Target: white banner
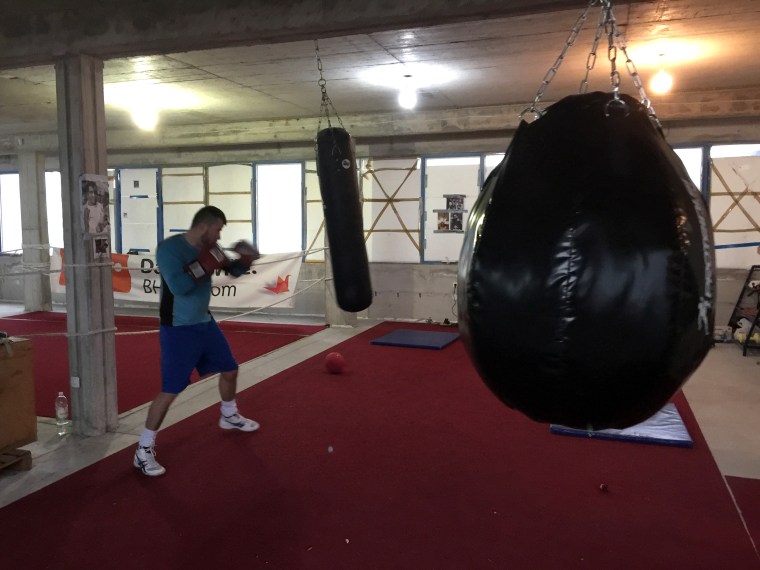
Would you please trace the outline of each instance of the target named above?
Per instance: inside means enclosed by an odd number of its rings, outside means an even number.
[[[263,255],[254,264],[250,272],[235,279],[223,270],[217,270],[212,277],[212,294],[210,306],[220,308],[253,308],[273,305],[292,308],[294,304],[294,294],[301,266],[302,252]],[[160,273],[153,255],[112,254],[112,284],[115,300],[158,302],[161,283]],[[65,277],[61,267],[65,254],[63,249],[54,248],[51,260],[51,289],[53,293],[65,294]]]

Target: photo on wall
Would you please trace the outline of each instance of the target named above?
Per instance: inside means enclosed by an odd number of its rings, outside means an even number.
[[[110,238],[104,237],[99,237],[92,240],[93,246],[93,259],[98,260],[111,260],[110,242]]]
[[[80,177],[80,184],[82,199],[82,212],[83,228],[85,236],[109,236],[111,231],[109,215],[109,201],[110,201],[108,180],[107,176],[89,174],[85,174]]]
[[[445,195],[446,201],[446,210],[463,210],[464,206],[464,195]]]
[[[437,226],[433,233],[463,233],[464,221],[464,214],[468,212],[464,208],[465,195],[457,194],[455,195],[444,195],[446,202],[446,209],[438,209],[433,211],[437,214]]]
[[[463,212],[459,211],[460,212],[452,212],[450,215],[450,231],[463,231]]]
[[[449,225],[450,221],[449,216],[449,212],[442,210],[438,210],[438,221],[437,230],[449,230]]]

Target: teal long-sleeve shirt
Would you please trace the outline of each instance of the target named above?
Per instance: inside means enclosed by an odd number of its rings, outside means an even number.
[[[209,307],[212,288],[211,276],[207,275],[196,281],[185,271],[185,266],[196,259],[201,251],[186,240],[184,233],[171,237],[161,242],[157,249],[156,258],[162,281],[160,292],[160,316],[161,324],[167,326],[177,326],[197,324],[210,320]],[[228,270],[235,277],[241,275],[245,270],[234,263]]]

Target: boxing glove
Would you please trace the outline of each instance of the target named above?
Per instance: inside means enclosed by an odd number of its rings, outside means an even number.
[[[222,249],[217,244],[209,248],[201,251],[197,259],[186,265],[184,269],[190,276],[193,280],[197,281],[203,279],[206,275],[210,275],[214,270],[223,268],[229,265],[230,261]]]
[[[247,270],[255,260],[259,259],[260,255],[256,247],[249,243],[243,240],[239,240],[234,246],[234,251],[240,256],[237,262]]]

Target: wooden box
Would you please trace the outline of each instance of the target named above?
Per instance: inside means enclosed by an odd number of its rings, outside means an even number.
[[[0,343],[0,450],[21,447],[37,440],[37,423],[35,403],[34,378],[32,364],[32,340],[12,337]]]

